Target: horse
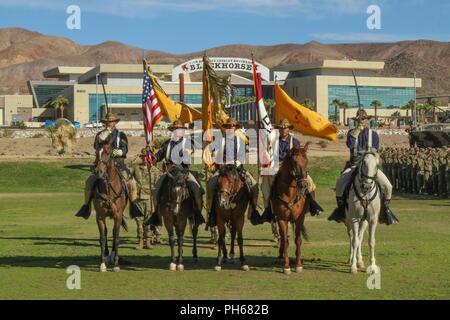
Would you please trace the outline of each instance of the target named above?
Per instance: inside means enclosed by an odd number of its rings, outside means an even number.
[[[217,187],[217,192],[214,196],[213,201],[213,209],[216,215],[216,220],[219,237],[218,238],[218,253],[216,265],[214,269],[221,272],[222,263],[228,259],[227,250],[225,241],[227,224],[229,225],[231,238],[230,256],[231,262],[234,262],[234,250],[236,235],[239,248],[240,256],[241,269],[245,271],[250,271],[244,255],[243,246],[243,228],[245,220],[245,214],[248,208],[251,197],[239,175],[236,166],[228,164],[223,166],[219,172]]]
[[[378,171],[378,164],[379,160],[375,154],[371,152],[365,152],[359,161],[350,185],[347,200],[348,207],[346,211],[346,216],[345,223],[350,242],[350,254],[349,261],[351,273],[356,274],[359,268],[361,269],[365,268],[362,256],[361,249],[364,233],[369,226],[369,244],[371,260],[370,272],[377,272],[378,268],[376,265],[375,254],[375,233],[379,218],[381,207],[381,190],[375,179]]]
[[[94,172],[97,178],[93,194],[93,202],[96,213],[96,219],[100,236],[101,257],[100,272],[107,272],[107,266],[110,261],[113,265],[113,271],[117,272],[120,271],[118,250],[119,246],[119,235],[121,225],[127,232],[127,226],[123,214],[125,208],[128,200],[126,191],[126,187],[122,181],[119,171],[112,156],[113,146],[113,139],[108,139],[97,154],[97,161]],[[110,257],[107,241],[107,233],[106,218],[110,217],[114,220],[112,253]]]
[[[197,239],[199,223],[193,214],[195,203],[187,184],[187,180],[189,171],[181,166],[173,166],[168,169],[166,177],[160,189],[168,192],[162,192],[158,203],[159,211],[163,219],[164,224],[169,236],[169,243],[171,251],[171,261],[168,269],[172,271],[184,271],[183,258],[183,243],[185,230],[189,220],[193,239],[193,246],[192,253],[194,261],[198,261],[197,248]],[[174,229],[177,236],[178,250],[178,256],[175,255],[175,244]]]
[[[293,223],[295,227],[296,258],[295,263],[297,273],[303,272],[303,261],[301,254],[302,236],[308,241],[306,229],[304,225],[305,215],[309,208],[309,202],[306,196],[307,190],[307,166],[308,162],[307,153],[310,142],[303,147],[295,147],[289,151],[282,163],[275,177],[271,193],[271,209],[277,221],[280,234],[279,249],[279,256],[283,261],[283,273],[287,275],[291,273],[290,263],[288,249],[289,242],[288,237],[289,227],[288,229],[289,222]]]

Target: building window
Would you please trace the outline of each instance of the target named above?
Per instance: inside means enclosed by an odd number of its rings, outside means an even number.
[[[407,104],[409,101],[414,100],[414,88],[402,87],[377,87],[368,86],[364,87],[359,87],[361,107],[365,109],[374,109],[371,105],[372,101],[377,100],[381,102],[381,107],[378,109],[398,109]],[[358,108],[358,100],[355,86],[343,86],[331,85],[328,87],[329,119],[334,118],[335,108],[333,104],[333,100],[338,99],[347,102],[351,108]]]

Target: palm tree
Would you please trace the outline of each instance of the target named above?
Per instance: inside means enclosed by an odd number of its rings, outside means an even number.
[[[440,107],[439,106],[439,102],[437,100],[433,99],[430,104],[431,108],[432,108],[433,116],[433,122],[436,122],[436,108]]]
[[[409,111],[414,109],[415,104],[414,100],[410,100],[407,104],[401,107],[402,110],[406,110],[406,117],[409,117]]]
[[[54,108],[56,110],[60,110],[60,113],[62,119],[64,116],[64,108],[69,104],[69,100],[65,97],[60,95],[58,97],[53,100],[50,104],[50,106]]]
[[[313,100],[308,98],[306,98],[302,100],[301,99],[300,104],[307,108],[311,110],[313,110],[315,106],[315,104]]]
[[[417,109],[420,113],[421,117],[421,122],[424,123],[425,123],[425,115],[431,111],[432,111],[433,107],[433,106],[427,103],[425,104],[419,104],[417,105]]]
[[[339,122],[338,114],[337,114],[338,112],[338,108],[339,110],[342,103],[342,101],[341,100],[336,98],[332,102],[332,104],[335,108],[335,123],[338,124]],[[345,120],[344,121],[345,123]]]
[[[348,103],[344,101],[341,101],[339,108],[343,110],[343,115],[344,123],[345,127],[347,125],[346,120],[346,110],[350,107]]]
[[[376,100],[375,100],[371,102],[371,106],[374,107],[375,119],[375,120],[378,124],[378,119],[377,112],[378,108],[382,106],[382,103],[380,101]]]

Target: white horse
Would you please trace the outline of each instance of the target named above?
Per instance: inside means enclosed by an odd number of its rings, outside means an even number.
[[[361,249],[364,233],[369,226],[369,241],[371,270],[378,270],[375,258],[375,233],[381,209],[381,191],[375,179],[378,171],[378,157],[373,153],[367,152],[362,155],[360,160],[357,165],[355,178],[350,187],[347,200],[348,208],[346,211],[346,218],[345,222],[350,240],[350,252],[349,263],[351,267],[350,271],[354,274],[358,273],[358,268],[363,269],[365,268],[362,256]]]

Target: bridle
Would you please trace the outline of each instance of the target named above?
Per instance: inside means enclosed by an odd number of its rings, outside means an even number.
[[[183,182],[182,184],[178,183],[178,176],[173,174],[169,171],[167,171],[167,175],[170,180],[173,181],[175,185],[171,185],[170,191],[171,190],[174,188],[181,188],[183,192],[180,197],[176,197],[176,199],[172,199],[173,194],[170,192],[168,194],[168,199],[167,206],[172,213],[177,214],[179,210],[175,211],[174,208],[178,208],[180,207],[182,202],[186,200],[188,197],[189,191],[186,182],[186,173],[182,171],[181,172]]]
[[[301,199],[301,198],[305,196],[307,189],[307,171],[302,168],[301,166],[297,165],[296,161],[292,158],[295,155],[289,154],[290,159],[289,160],[292,168],[289,172],[290,176],[294,179],[296,183],[293,187],[290,182],[281,182],[284,184],[288,185],[289,188],[296,188],[297,190],[296,197],[289,202],[282,199],[280,195],[277,196],[278,200],[286,206],[290,211]]]
[[[228,195],[227,201],[225,203],[226,207],[229,208],[238,195],[240,189],[236,190],[236,185],[240,180],[240,178],[236,170],[237,169],[233,169],[233,176],[232,174],[233,179],[232,180],[230,179],[230,175],[226,173],[222,173],[222,175],[226,175],[227,179],[230,181],[231,187],[228,189],[223,188],[223,187],[217,191],[218,195],[223,194],[223,193]]]
[[[373,176],[369,176],[368,174],[364,173],[363,167],[364,163],[364,159],[366,155],[371,155],[375,156],[375,153],[368,152],[363,155],[359,161],[357,169],[358,173],[359,189],[358,191],[357,185],[354,180],[353,185],[353,190],[356,196],[360,202],[364,209],[364,217],[366,220],[368,211],[367,209],[370,203],[377,197],[379,190],[378,184],[376,182],[378,171],[377,169]],[[365,181],[370,181],[370,185],[371,185],[370,189],[366,189],[364,186]],[[368,198],[366,197],[372,193],[374,194]],[[362,194],[359,192],[361,191],[365,192]]]

